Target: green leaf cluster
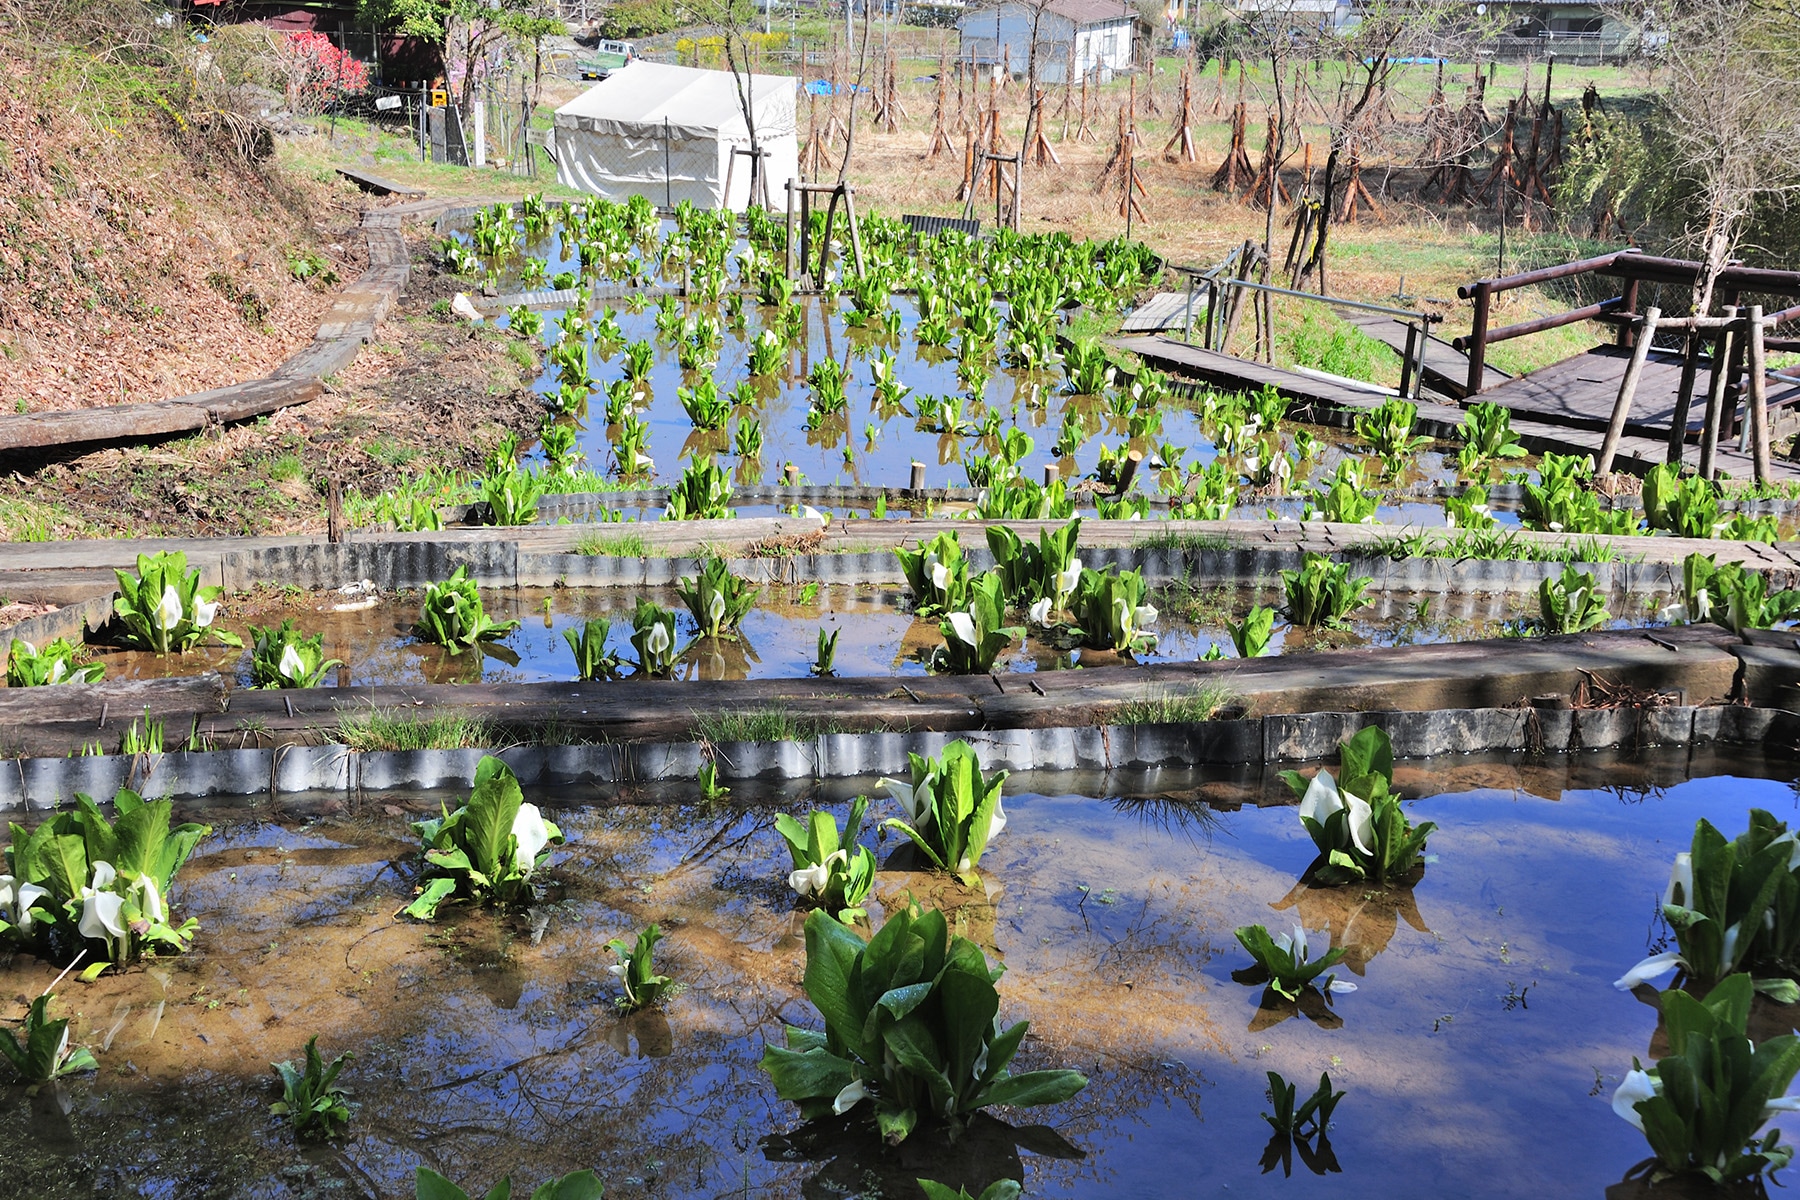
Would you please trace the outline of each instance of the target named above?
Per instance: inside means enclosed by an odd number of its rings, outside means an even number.
[[[1356,436],[1369,444],[1374,453],[1382,459],[1390,471],[1395,470],[1420,447],[1429,443],[1430,437],[1413,434],[1417,419],[1417,405],[1412,402],[1390,397],[1374,409],[1356,414],[1354,422]]]
[[[211,637],[226,645],[241,646],[241,638],[213,627],[221,588],[200,586],[201,571],[188,568],[186,554],[176,551],[136,556],[136,576],[115,569],[120,595],[115,602],[115,613],[123,628],[122,641],[127,645],[161,655],[181,653]]]
[[[898,546],[894,551],[910,588],[915,612],[923,618],[938,615],[965,606],[969,578],[968,566],[955,531],[942,531],[912,551]]]
[[[1328,555],[1306,552],[1299,570],[1283,570],[1281,574],[1286,601],[1283,611],[1287,619],[1295,625],[1312,627],[1345,628],[1349,613],[1368,604],[1366,591],[1373,578],[1364,576],[1351,577],[1349,562],[1335,562]]]
[[[283,1091],[283,1099],[271,1104],[271,1114],[289,1118],[297,1136],[304,1140],[330,1138],[340,1132],[349,1122],[352,1112],[345,1090],[334,1082],[344,1067],[354,1059],[354,1054],[347,1051],[326,1064],[317,1048],[317,1034],[306,1045],[304,1066],[296,1066],[291,1060],[271,1064],[279,1077]]]
[[[1752,809],[1747,830],[1729,842],[1706,818],[1697,821],[1689,852],[1677,856],[1661,910],[1674,931],[1686,974],[1704,988],[1737,971],[1756,976],[1756,987],[1787,1004],[1800,999],[1800,931],[1800,839],[1767,810]]]
[[[744,617],[754,606],[760,591],[747,580],[734,574],[724,558],[709,555],[696,577],[681,577],[676,590],[693,617],[700,634],[710,638],[734,635]]]
[[[659,926],[653,923],[637,935],[634,944],[616,938],[608,942],[608,947],[619,960],[608,968],[621,982],[623,994],[614,1000],[620,1012],[627,1013],[658,1004],[670,993],[672,981],[668,976],[655,973],[653,962],[654,946],[664,937]]]
[[[1067,1100],[1086,1086],[1087,1078],[1071,1070],[1046,1070],[1012,1074],[1007,1070],[1028,1028],[1027,1021],[1004,1028],[998,1020],[999,998],[995,983],[1004,968],[990,966],[979,946],[964,938],[951,936],[943,913],[913,906],[892,915],[868,943],[822,911],[809,915],[805,927],[807,996],[823,1020],[823,1032],[788,1026],[784,1046],[766,1045],[762,1062],[782,1099],[797,1103],[805,1119],[850,1112],[865,1101],[871,1104],[878,1129],[889,1143],[902,1143],[921,1122],[940,1120],[959,1128],[972,1113],[991,1105],[1034,1106]]]
[[[1025,542],[1013,531],[1004,525],[990,525],[986,531],[986,538],[1002,580],[1005,597],[1009,603],[1026,607],[1044,599],[1050,599],[1052,611],[1065,609],[1081,580],[1082,568],[1075,554],[1079,537],[1080,517],[1058,528],[1041,530],[1036,545]]]
[[[588,619],[580,628],[565,629],[562,634],[572,649],[578,678],[583,681],[608,680],[617,678],[624,664],[623,656],[607,650],[607,642],[612,622],[603,616]]]
[[[1793,1149],[1781,1143],[1778,1129],[1757,1137],[1772,1112],[1769,1102],[1781,1099],[1800,1068],[1800,1038],[1786,1033],[1753,1046],[1746,1033],[1753,991],[1750,977],[1740,974],[1725,978],[1703,1001],[1674,988],[1661,993],[1660,1002],[1670,1050],[1647,1074],[1653,1094],[1630,1105],[1656,1157],[1658,1175],[1700,1174],[1716,1184],[1750,1180],[1789,1165]]]
[[[486,615],[477,584],[467,575],[467,566],[458,566],[449,579],[426,586],[419,621],[414,631],[423,641],[444,646],[453,656],[483,641],[498,639],[520,626],[519,620],[495,621]]]
[[[99,662],[76,666],[75,660],[80,648],[65,638],[59,637],[49,642],[40,650],[27,640],[14,638],[7,647],[7,687],[40,686],[67,683],[90,683],[99,681],[104,676],[104,665]]]
[[[861,795],[853,801],[844,827],[841,832],[833,814],[818,809],[810,813],[805,824],[785,813],[775,816],[775,827],[788,848],[792,867],[788,880],[804,906],[822,908],[847,925],[867,916],[862,906],[873,887],[876,871],[874,852],[857,842],[869,800]]]
[[[307,636],[298,630],[292,618],[285,618],[279,627],[249,626],[252,641],[251,662],[252,686],[267,689],[319,687],[328,670],[343,665],[342,660],[324,658],[323,633]]]
[[[1609,619],[1604,597],[1597,593],[1595,576],[1567,564],[1559,576],[1548,576],[1539,582],[1539,609],[1545,632],[1552,634],[1580,633],[1597,627]]]
[[[63,1076],[97,1069],[98,1063],[86,1047],[69,1047],[68,1018],[49,1019],[47,1013],[48,1004],[55,996],[49,992],[38,996],[28,1007],[21,1038],[9,1029],[0,1029],[0,1052],[13,1067],[21,1082],[30,1085],[30,1091]]]
[[[728,519],[734,514],[729,506],[733,489],[726,472],[709,456],[693,460],[671,490],[664,514],[666,520]]]
[[[1083,567],[1070,610],[1081,633],[1081,646],[1127,654],[1143,652],[1154,646],[1157,636],[1149,631],[1159,617],[1157,610],[1145,602],[1148,588],[1141,570],[1119,571],[1110,563],[1103,571]]]
[[[424,880],[417,897],[399,914],[421,920],[433,920],[440,905],[451,897],[511,907],[527,905],[535,899],[533,872],[548,860],[551,846],[565,840],[557,826],[543,817],[537,806],[525,802],[516,775],[503,761],[490,755],[479,761],[470,800],[452,812],[442,805],[439,817],[414,822],[412,828],[423,844]]]
[[[964,596],[966,607],[948,611],[938,627],[945,643],[935,651],[932,663],[934,669],[959,674],[991,672],[1000,653],[1023,634],[1023,628],[1004,626],[1005,610],[1000,572],[990,570],[968,583]]]
[[[1473,474],[1500,460],[1524,457],[1528,453],[1510,426],[1510,411],[1493,402],[1478,402],[1467,407],[1459,432],[1463,442],[1456,456],[1457,468],[1465,474]]]
[[[1354,882],[1384,886],[1396,884],[1422,863],[1428,837],[1437,827],[1432,821],[1412,827],[1392,786],[1393,762],[1391,742],[1384,730],[1370,725],[1340,744],[1340,777],[1336,779],[1323,768],[1310,780],[1294,771],[1284,771],[1281,776],[1300,801],[1299,818],[1320,853],[1304,874],[1309,880],[1329,887]]]
[[[676,639],[676,617],[673,611],[662,607],[647,599],[638,602],[633,612],[631,642],[638,655],[637,672],[648,678],[670,678],[681,651]]]
[[[546,483],[537,473],[523,468],[513,467],[492,472],[482,480],[477,499],[486,506],[487,523],[492,526],[515,526],[532,524],[538,517],[538,501],[546,489]]]
[[[1308,948],[1303,928],[1297,925],[1293,935],[1284,934],[1273,936],[1261,923],[1236,928],[1235,936],[1257,965],[1244,981],[1266,983],[1267,987],[1288,1000],[1295,1000],[1323,974],[1343,958],[1346,952],[1342,947],[1330,948],[1316,958],[1307,957]],[[1334,990],[1334,976],[1326,976],[1320,987],[1328,993]]]
[[[169,800],[149,801],[123,788],[113,798],[114,819],[109,820],[88,795],[77,794],[74,808],[56,814],[29,831],[14,822],[6,855],[7,874],[0,877],[0,938],[34,951],[72,955],[76,946],[103,947],[93,961],[124,965],[146,950],[186,951],[199,924],[194,918],[175,926],[168,900],[176,874],[211,827],[190,822],[171,828],[172,804]]]
[[[1002,831],[1006,820],[1002,805],[1001,787],[1009,772],[1003,771],[984,776],[976,750],[962,739],[950,743],[940,756],[932,759],[910,752],[910,784],[884,778],[878,782],[905,807],[907,819],[889,818],[883,824],[908,836],[939,871],[953,874],[971,888],[982,886],[976,869],[990,841]]]
[[[1701,621],[1708,620],[1730,629],[1741,638],[1750,629],[1769,629],[1800,614],[1800,590],[1787,589],[1771,592],[1766,575],[1734,563],[1716,563],[1715,556],[1694,553],[1684,559],[1683,574],[1685,602],[1679,614],[1684,620]]]

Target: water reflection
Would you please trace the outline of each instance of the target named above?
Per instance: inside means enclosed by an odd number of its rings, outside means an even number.
[[[922,1194],[915,1181],[924,1177],[976,1196],[1000,1179],[1025,1180],[1025,1165],[1020,1151],[1051,1160],[1080,1161],[1085,1153],[1049,1125],[1012,1126],[985,1113],[977,1113],[959,1134],[943,1125],[922,1126],[897,1147],[887,1146],[866,1117],[829,1118],[807,1123],[791,1133],[766,1136],[760,1144],[766,1159],[777,1162],[803,1162],[824,1164],[802,1182],[800,1195],[807,1200],[838,1200],[850,1196],[914,1197]]]
[[[1326,928],[1330,935],[1330,949],[1344,949],[1343,964],[1360,977],[1366,973],[1368,962],[1387,948],[1397,932],[1401,920],[1417,932],[1430,936],[1432,932],[1419,910],[1413,885],[1370,891],[1356,885],[1325,887],[1299,882],[1281,899],[1269,905],[1277,911],[1293,911],[1306,929]]]

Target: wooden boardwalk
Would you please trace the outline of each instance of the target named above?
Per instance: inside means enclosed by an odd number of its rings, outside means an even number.
[[[1383,396],[1328,379],[1237,358],[1161,336],[1114,338],[1111,346],[1136,353],[1147,362],[1180,378],[1203,381],[1228,390],[1253,390],[1270,385],[1302,407],[1294,412],[1295,418],[1348,427],[1356,412],[1379,407]],[[1529,451],[1598,455],[1604,435],[1604,419],[1594,428],[1551,420],[1529,408],[1514,408],[1512,427]],[[1618,470],[1641,474],[1667,459],[1667,447],[1664,435],[1629,426],[1614,460]],[[1419,403],[1418,429],[1433,438],[1454,440],[1464,413],[1459,406],[1428,402]],[[1722,441],[1717,453],[1717,466],[1731,478],[1747,480],[1754,476],[1751,456]],[[1778,459],[1770,465],[1774,479],[1800,479],[1800,465]],[[1536,373],[1513,380],[1507,387],[1535,377]],[[1493,393],[1483,393],[1482,400],[1497,399]]]
[[[1467,395],[1468,356],[1448,342],[1433,335],[1428,336],[1424,359],[1423,376],[1425,387],[1454,399],[1464,399]],[[1376,313],[1346,309],[1335,310],[1340,318],[1357,327],[1366,335],[1388,346],[1399,355],[1406,353],[1408,326],[1401,321]],[[1498,387],[1512,380],[1513,376],[1490,365],[1484,365],[1484,390]]]

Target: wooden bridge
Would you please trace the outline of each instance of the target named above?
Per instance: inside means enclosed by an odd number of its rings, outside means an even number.
[[[1164,336],[1118,338],[1113,343],[1176,375],[1235,389],[1273,386],[1327,422],[1403,394],[1419,400],[1422,429],[1438,437],[1454,436],[1463,405],[1479,399],[1510,410],[1513,427],[1530,448],[1593,453],[1599,462],[1641,472],[1663,461],[1680,462],[1697,441],[1702,475],[1800,479],[1800,464],[1770,461],[1770,442],[1800,427],[1800,374],[1767,370],[1767,351],[1800,350],[1800,341],[1769,336],[1775,326],[1800,319],[1800,307],[1750,306],[1748,299],[1800,300],[1800,273],[1729,266],[1718,276],[1714,293],[1726,311],[1720,317],[1664,318],[1654,304],[1637,311],[1644,284],[1677,290],[1667,297],[1672,311],[1685,306],[1701,264],[1622,251],[1498,279],[1481,280],[1458,290],[1474,308],[1472,333],[1449,341],[1430,334],[1433,314],[1270,288],[1218,272],[1189,272],[1209,288],[1199,344]],[[1223,351],[1245,292],[1292,295],[1323,303],[1401,356],[1398,389],[1242,359]],[[1516,378],[1487,364],[1487,348],[1497,343],[1593,319],[1616,326],[1616,339]],[[1618,297],[1506,326],[1492,327],[1493,298],[1500,293],[1587,274],[1620,278]],[[1677,343],[1655,348],[1656,332],[1680,334]]]

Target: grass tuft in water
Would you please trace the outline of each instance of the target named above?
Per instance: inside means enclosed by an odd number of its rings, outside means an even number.
[[[493,740],[487,723],[481,719],[450,714],[413,714],[394,710],[372,709],[365,713],[340,716],[334,740],[358,752],[481,748],[489,746]]]
[[[1242,700],[1229,688],[1220,684],[1210,684],[1190,689],[1163,689],[1148,693],[1142,698],[1121,704],[1110,716],[1110,723],[1120,725],[1190,723],[1218,719],[1228,710],[1241,708]]]
[[[1233,548],[1231,541],[1223,535],[1198,533],[1169,530],[1156,532],[1133,541],[1133,549],[1161,549],[1187,551],[1225,551]]]

